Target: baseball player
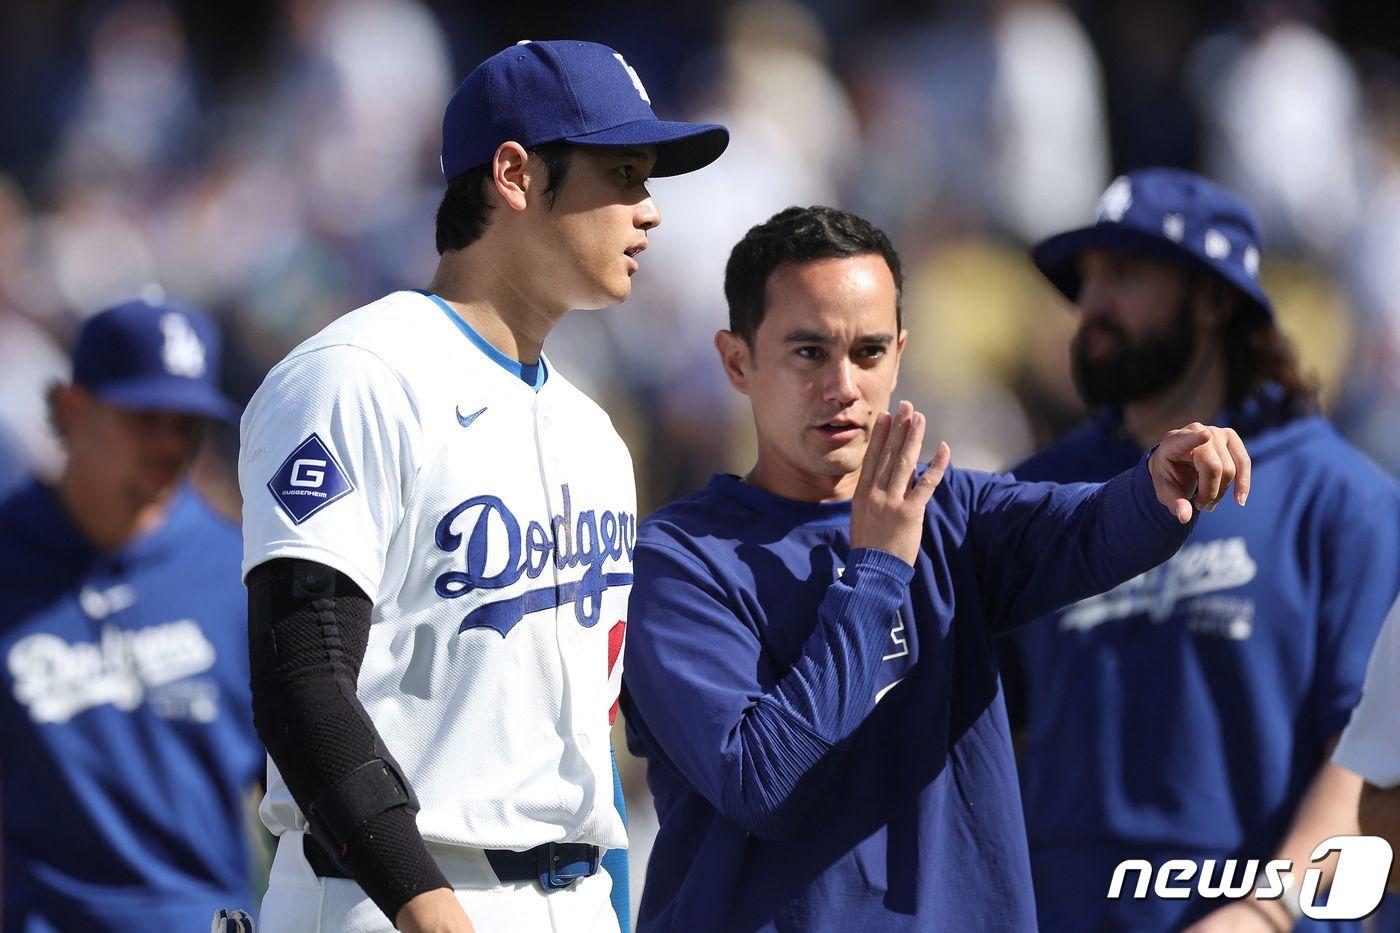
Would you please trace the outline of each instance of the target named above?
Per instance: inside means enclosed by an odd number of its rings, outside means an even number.
[[[1188,547],[1156,570],[1018,631],[1003,671],[1012,715],[1027,728],[1021,773],[1040,920],[1045,930],[1142,929],[1289,929],[1300,919],[1299,884],[1282,900],[1105,897],[1116,865],[1123,861],[1286,859],[1307,867],[1315,844],[1335,834],[1355,833],[1360,779],[1327,758],[1359,695],[1367,656],[1400,584],[1400,490],[1330,428],[1276,323],[1269,298],[1259,283],[1260,233],[1249,207],[1232,193],[1190,172],[1147,168],[1115,180],[1101,199],[1093,225],[1052,237],[1033,249],[1034,263],[1075,304],[1074,377],[1095,415],[1092,421],[1013,471],[1023,480],[1100,481],[1136,461],[1162,425],[1198,418],[1233,427],[1249,444],[1260,488],[1248,508],[1203,515]]]
[[[1237,478],[1241,504],[1250,481],[1248,456],[1231,431],[1197,425],[1165,432],[1161,445],[1105,484],[1056,486],[950,469],[946,444],[911,485],[926,424],[907,402],[886,415],[908,334],[901,327],[899,259],[886,236],[863,219],[828,207],[790,208],[751,230],[730,254],[725,283],[731,326],[715,338],[726,376],[750,400],[758,433],[758,461],[747,477],[718,476],[704,489],[656,512],[642,525],[636,547],[624,702],[631,746],[646,759],[660,823],[638,920],[640,931],[1034,930],[1035,920],[1012,748],[997,681],[992,634],[1158,564],[1186,540],[1196,507],[1214,508]]]
[[[280,838],[261,919],[264,930],[616,931],[599,854],[627,843],[613,794],[609,727],[617,700],[636,522],[631,458],[605,413],[566,380],[540,351],[551,328],[572,308],[606,308],[625,300],[649,233],[662,219],[646,180],[696,170],[719,156],[729,137],[721,126],[665,122],[654,117],[643,83],[619,53],[591,42],[521,43],[487,59],[457,88],[444,117],[442,167],[449,186],[437,216],[438,272],[427,290],[398,292],[350,313],[298,347],[271,371],[244,414],[240,461],[255,719],[272,761],[262,819]]]
[[[204,930],[215,907],[250,903],[253,862],[246,799],[260,777],[264,755],[254,733],[249,706],[244,594],[238,582],[239,531],[182,481],[207,420],[235,418],[238,409],[217,391],[220,342],[210,319],[173,303],[135,301],[100,312],[82,326],[72,352],[72,379],[49,390],[51,417],[68,455],[56,487],[32,480],[0,504],[0,810],[4,930]]]
[[[1367,668],[1361,700],[1352,714],[1335,751],[1334,762],[1362,777],[1365,781],[1359,803],[1359,822],[1362,833],[1384,837],[1394,850],[1400,850],[1400,600],[1396,601],[1383,624]],[[1388,883],[1392,892],[1400,893],[1400,861],[1394,861]]]

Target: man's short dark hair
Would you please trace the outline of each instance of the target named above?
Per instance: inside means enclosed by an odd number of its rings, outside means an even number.
[[[492,175],[490,163],[460,173],[451,180],[436,214],[436,248],[440,255],[465,248],[481,237],[485,230],[492,206],[485,186]],[[546,168],[548,184],[544,192],[551,209],[558,190],[568,174],[574,147],[565,142],[551,142],[526,150],[530,156],[539,158]]]
[[[732,251],[726,267],[725,294],[729,310],[729,329],[751,345],[765,314],[766,285],[772,274],[784,265],[824,259],[878,254],[885,259],[895,282],[897,327],[902,329],[902,297],[903,277],[899,257],[887,235],[868,221],[851,213],[826,206],[789,207],[749,230]]]

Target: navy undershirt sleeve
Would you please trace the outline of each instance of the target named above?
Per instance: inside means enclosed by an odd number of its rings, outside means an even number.
[[[1167,560],[1183,545],[1196,521],[1183,525],[1156,498],[1145,455],[1135,467],[1102,484],[1021,483],[1008,476],[985,476],[974,492],[968,531],[990,627],[998,632],[1031,621],[1081,599],[1105,591]]]

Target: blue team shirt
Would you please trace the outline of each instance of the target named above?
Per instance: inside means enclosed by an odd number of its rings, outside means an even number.
[[[5,930],[102,929],[181,931],[207,929],[216,906],[250,906],[251,859],[243,800],[265,761],[253,730],[248,683],[245,592],[240,580],[240,532],[188,489],[181,490],[162,527],[116,551],[97,553],[79,536],[50,489],[33,482],[0,504],[0,766],[0,822],[3,826],[3,907]]]
[[[985,474],[950,470],[929,505],[922,548],[914,568],[883,551],[849,548],[850,503],[811,504],[781,499],[727,476],[655,513],[639,528],[623,697],[630,746],[647,761],[660,827],[650,859],[637,930],[741,931],[1032,930],[1036,923],[1015,767],[993,649],[992,634],[1136,574],[1170,556],[1189,533],[1156,500],[1144,465],[1102,485],[1020,484]]]
[[[1046,930],[1175,929],[1222,903],[1199,900],[1106,900],[1114,865],[1125,859],[1272,858],[1325,756],[1324,745],[1342,730],[1359,696],[1370,649],[1400,584],[1400,491],[1317,415],[1290,417],[1268,391],[1220,419],[1241,433],[1253,461],[1254,487],[1243,510],[1228,502],[1201,517],[1191,540],[1172,561],[1123,586],[1017,631],[1004,671],[1013,721],[1023,707],[1028,737],[1020,769],[1040,919]],[[1105,413],[1014,471],[1022,480],[1101,480],[1141,456],[1113,413]]]

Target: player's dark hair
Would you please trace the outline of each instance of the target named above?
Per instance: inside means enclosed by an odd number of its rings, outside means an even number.
[[[436,214],[436,248],[440,255],[465,248],[481,237],[485,230],[493,206],[486,191],[491,175],[490,163],[466,171],[456,176],[450,181]],[[558,190],[567,176],[571,163],[573,147],[565,142],[551,142],[527,149],[529,155],[540,159],[547,171],[548,183],[544,191],[548,206],[552,208]]]
[[[902,299],[903,277],[899,257],[887,235],[871,223],[852,213],[825,206],[793,207],[786,209],[750,229],[732,250],[726,267],[724,288],[729,311],[729,328],[751,346],[765,313],[766,286],[771,275],[783,265],[825,259],[874,254],[884,258],[892,274],[896,288],[897,328],[902,328]]]
[[[1242,302],[1226,323],[1222,335],[1226,365],[1226,401],[1228,406],[1235,407],[1269,383],[1278,385],[1283,392],[1282,405],[1295,415],[1319,409],[1317,380],[1303,370],[1294,346],[1272,317],[1253,304]]]

